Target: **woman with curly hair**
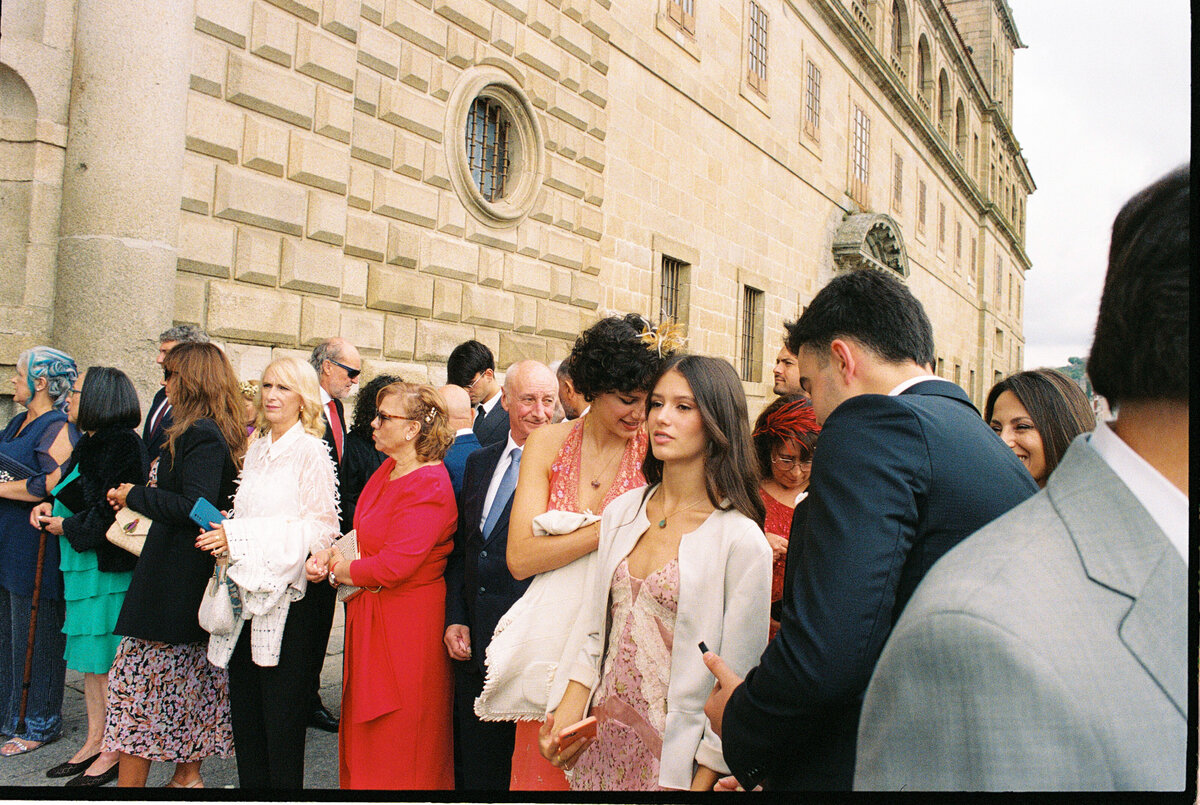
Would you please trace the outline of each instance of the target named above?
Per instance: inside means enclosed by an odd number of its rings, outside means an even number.
[[[446,589],[444,574],[458,515],[450,478],[441,460],[453,441],[444,401],[437,390],[427,385],[394,383],[379,390],[374,425],[374,445],[388,457],[363,488],[354,519],[360,558],[351,560],[334,548],[315,553],[306,566],[308,580],[364,588],[346,602],[343,690],[339,736],[339,783],[342,789],[452,789],[454,781],[451,717],[452,673],[443,643]]]
[[[214,566],[214,557],[196,546],[197,527],[188,516],[200,497],[222,510],[229,509],[247,440],[240,385],[224,352],[211,343],[182,343],[173,348],[163,360],[164,388],[174,416],[148,485],[121,484],[106,494],[115,509],[126,505],[152,521],[113,633],[122,635],[109,677],[104,751],[120,751],[118,782],[120,787],[144,787],[153,761],[174,762],[176,769],[167,787],[201,788],[200,766],[203,758],[214,755],[228,757],[233,750],[226,671],[211,665],[205,654],[209,635],[199,625],[197,613]]]
[[[646,396],[664,358],[671,353],[655,340],[665,328],[654,328],[636,313],[602,319],[578,336],[568,360],[570,380],[590,408],[577,420],[544,426],[531,433],[524,448],[519,481],[512,506],[506,559],[513,576],[519,580],[558,570],[595,553],[599,537],[598,520],[556,535],[534,535],[534,518],[548,511],[587,512],[598,517],[609,503],[625,492],[646,484],[640,468],[647,451]],[[514,790],[567,790],[566,778],[540,755],[537,736],[539,721],[518,722],[510,786]],[[564,638],[579,606],[576,599],[573,610],[555,613],[563,625]],[[549,686],[548,668],[532,663],[523,670],[525,676],[541,674]],[[530,703],[538,706],[544,716],[544,700]]]
[[[773,553],[773,573],[771,595],[770,638],[778,631],[788,541],[794,512],[797,505],[806,495],[811,472],[813,454],[820,429],[808,398],[800,394],[786,394],[777,398],[760,413],[753,432],[753,441],[761,475],[760,494],[766,507],[765,535]]]
[[[304,784],[304,742],[309,703],[295,692],[309,684],[308,658],[313,653],[320,611],[307,589],[303,565],[311,553],[328,547],[339,534],[336,471],[322,436],[325,430],[317,376],[310,364],[294,357],[280,357],[265,367],[259,388],[256,436],[247,450],[230,518],[196,538],[196,546],[228,566],[228,577],[237,587],[242,606],[229,633],[211,635],[208,644],[208,661],[229,671],[230,709],[239,781],[242,788],[299,790]]]
[[[1091,432],[1096,426],[1095,416],[1085,394],[1070,378],[1054,369],[1042,368],[1013,374],[994,385],[986,399],[984,419],[1019,458],[1040,488],[1044,488],[1048,477],[1054,470],[1073,439],[1081,433]]]
[[[7,757],[27,753],[59,737],[62,731],[61,707],[64,690],[64,603],[58,539],[46,539],[41,588],[35,602],[34,587],[40,538],[30,519],[31,511],[60,480],[62,465],[68,460],[79,433],[66,414],[77,376],[76,364],[70,356],[49,347],[41,346],[21,352],[16,361],[16,372],[12,379],[14,401],[23,408],[0,434],[0,612],[4,619],[0,629],[0,732],[9,738],[0,749],[0,755]],[[17,732],[31,611],[35,603],[39,605],[24,729]],[[10,463],[18,472],[4,469]]]

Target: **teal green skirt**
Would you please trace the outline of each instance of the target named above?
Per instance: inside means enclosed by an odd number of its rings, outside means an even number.
[[[62,630],[66,636],[65,660],[67,667],[78,672],[104,674],[110,669],[121,637],[112,634],[132,577],[132,571],[118,572],[103,572],[98,569],[96,552],[90,550],[82,553],[75,551],[65,537],[60,537],[60,567],[62,572],[65,604],[65,622]]]

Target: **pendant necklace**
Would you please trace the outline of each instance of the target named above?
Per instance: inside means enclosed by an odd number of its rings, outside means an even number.
[[[668,514],[664,514],[662,518],[657,524],[660,529],[664,529],[666,527],[668,518],[682,512],[687,511],[695,507],[707,499],[707,495],[696,499],[688,506],[681,508],[677,508]],[[664,501],[664,510],[665,508],[665,499]]]
[[[598,489],[600,486],[600,477],[603,476],[617,456],[624,453],[625,448],[623,447],[616,451],[612,455],[596,475],[591,479],[590,484],[593,489]]]

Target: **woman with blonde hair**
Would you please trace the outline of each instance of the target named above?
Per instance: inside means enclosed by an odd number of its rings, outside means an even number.
[[[206,656],[207,633],[199,626],[197,613],[214,566],[213,556],[195,546],[198,529],[188,516],[199,497],[224,510],[229,508],[247,439],[240,385],[224,353],[212,343],[182,343],[173,348],[163,360],[163,382],[173,417],[149,485],[120,484],[106,495],[115,509],[126,505],[152,521],[113,633],[123,636],[110,671],[104,750],[121,752],[118,781],[121,787],[144,787],[152,761],[175,762],[176,768],[168,787],[201,787],[200,764],[208,756],[228,757],[232,749],[226,670],[211,665]]]
[[[196,538],[196,545],[228,565],[228,576],[237,586],[242,606],[229,633],[210,636],[207,657],[216,666],[229,669],[230,710],[240,786],[244,788],[302,789],[304,781],[304,742],[309,703],[295,691],[306,689],[310,681],[308,665],[319,614],[306,594],[304,564],[311,553],[329,547],[339,534],[335,470],[322,437],[324,431],[317,375],[309,363],[289,356],[275,359],[263,372],[257,399],[256,437],[247,450],[230,518]]]
[[[450,478],[441,460],[454,440],[443,399],[434,387],[396,382],[378,391],[373,437],[376,447],[388,457],[371,477],[359,497],[354,519],[360,557],[352,561],[333,549],[314,554],[307,567],[310,583],[328,578],[333,585],[348,584],[364,589],[347,601],[341,719],[339,735],[339,778],[342,789],[453,789],[453,756],[451,722],[452,680],[450,662],[442,644],[445,610],[444,572],[458,515]]]

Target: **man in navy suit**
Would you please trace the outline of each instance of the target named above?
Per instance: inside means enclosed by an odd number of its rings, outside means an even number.
[[[451,429],[455,431],[455,440],[443,458],[443,462],[450,476],[455,495],[458,496],[461,490],[466,461],[470,454],[482,447],[473,429],[474,410],[471,406],[468,393],[460,386],[451,383],[438,388],[446,404],[448,422]]]
[[[479,449],[468,457],[458,505],[459,516],[454,548],[447,565],[446,629],[443,641],[455,667],[454,723],[457,753],[456,784],[457,790],[508,790],[512,759],[516,722],[481,721],[474,714],[473,702],[482,690],[485,673],[485,652],[498,621],[525,591],[532,579],[516,581],[507,568],[506,551],[509,521],[521,450],[530,432],[550,422],[557,403],[558,380],[547,366],[535,361],[521,361],[508,368],[501,403],[508,416],[509,432],[505,440]]]
[[[479,341],[470,340],[457,345],[447,358],[447,379],[449,383],[461,386],[468,392],[472,406],[476,409],[473,429],[481,445],[485,446],[504,441],[509,429],[509,417],[500,405],[501,387],[495,376],[495,362],[491,350]]]
[[[158,457],[161,448],[166,441],[165,431],[172,425],[171,404],[166,400],[165,385],[158,389],[149,407],[142,435],[149,456],[152,461]],[[186,324],[174,326],[159,335],[160,346],[155,362],[161,367],[166,356],[178,343],[208,343],[210,339],[204,331],[193,325]]]
[[[850,790],[853,781],[856,733],[864,693],[886,638],[920,580],[939,557],[970,534],[1038,491],[1029,473],[985,423],[961,388],[927,372],[934,359],[932,328],[922,306],[896,277],[868,268],[839,275],[816,296],[799,321],[788,325],[787,348],[797,356],[800,383],[823,427],[815,454],[808,497],[794,519],[789,545],[780,631],[743,682],[711,652],[705,659],[718,681],[705,709],[723,744],[724,758],[743,788]],[[728,777],[717,788],[737,785]]]

